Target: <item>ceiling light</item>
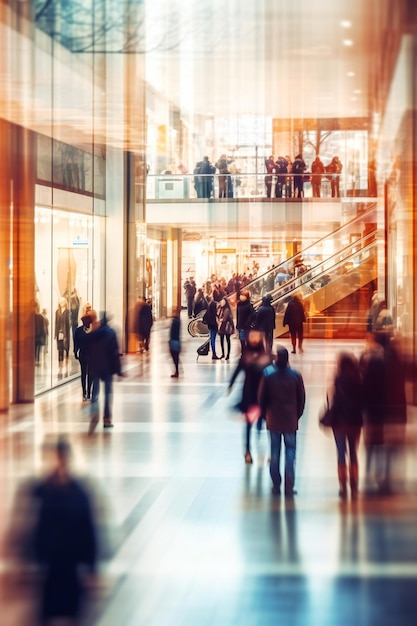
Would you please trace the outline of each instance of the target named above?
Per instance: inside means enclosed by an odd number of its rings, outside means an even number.
[[[344,28],[350,28],[351,26],[351,22],[348,20],[345,20],[341,21],[341,26]]]
[[[356,74],[352,71],[348,71],[350,72],[347,72],[347,76],[350,77],[354,77],[355,75]]]
[[[343,39],[343,44],[346,46],[352,46],[353,44],[353,40],[349,39],[345,39],[344,41]]]
[[[351,100],[353,101],[357,101],[357,97],[352,97]]]
[[[356,94],[360,94],[363,92],[359,89],[355,89],[354,92]]]

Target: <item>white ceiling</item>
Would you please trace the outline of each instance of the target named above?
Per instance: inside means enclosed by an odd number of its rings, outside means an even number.
[[[374,60],[373,31],[377,24],[381,3],[376,0],[191,0],[186,3],[176,0],[146,0],[147,27],[147,79],[184,111],[194,114],[221,116],[241,114],[266,115],[279,118],[341,117],[361,117],[368,115],[368,88]],[[353,45],[345,45],[347,39]]]

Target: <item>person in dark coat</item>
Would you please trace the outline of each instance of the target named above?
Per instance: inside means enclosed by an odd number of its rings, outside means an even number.
[[[275,190],[275,198],[282,198],[283,194],[283,189],[285,188],[286,176],[288,166],[288,162],[283,156],[279,156],[276,162],[275,166],[276,166],[275,170],[277,174],[277,178]]]
[[[275,160],[273,154],[267,159],[265,159],[265,166],[267,174],[265,177],[266,195],[267,198],[271,198],[272,184],[273,178],[273,174],[275,174]]]
[[[42,568],[41,609],[41,619],[43,624],[52,624],[54,619],[66,619],[75,624],[81,613],[84,587],[80,572],[80,566],[85,566],[91,576],[95,575],[97,556],[97,539],[96,526],[88,493],[80,481],[72,476],[69,470],[70,446],[65,440],[60,439],[55,446],[54,453],[56,458],[55,467],[47,477],[34,487],[33,498],[36,505],[37,515],[33,536],[34,551],[36,559]]]
[[[201,193],[201,197],[205,198],[209,198],[214,197],[214,176],[216,169],[209,160],[208,156],[204,156],[203,160],[200,166]]]
[[[172,323],[171,321],[169,340],[169,346],[170,352],[175,368],[175,372],[171,376],[171,378],[179,378],[179,357],[181,350],[180,332],[181,328],[179,309],[174,309],[173,312]]]
[[[394,489],[394,479],[400,482],[404,479],[403,456],[403,446],[405,442],[405,431],[407,419],[407,407],[405,391],[405,377],[404,364],[395,341],[386,335],[376,332],[368,335],[368,346],[362,355],[360,362],[363,374],[364,390],[364,425],[366,460],[366,487],[369,492],[374,493],[388,494]]]
[[[90,313],[82,318],[82,322],[90,331],[87,335],[86,347],[87,365],[91,382],[91,388],[90,421],[89,434],[93,433],[99,421],[99,401],[100,381],[104,381],[104,390],[105,394],[104,405],[103,424],[104,428],[113,428],[112,415],[112,395],[113,375],[123,376],[121,369],[120,353],[116,333],[105,321],[98,321],[95,311],[91,309]]]
[[[231,336],[235,331],[233,316],[229,302],[226,297],[219,302],[218,315],[218,332],[220,339],[222,353],[220,359],[225,358],[225,360],[230,360],[231,340]],[[227,353],[225,357],[224,344],[225,339],[226,341],[227,349]]]
[[[90,323],[87,327],[83,322],[75,331],[74,336],[74,356],[79,361],[81,370],[81,383],[84,403],[90,399],[91,381],[91,377],[89,373],[87,359],[87,344],[88,340],[87,336],[90,331]],[[87,310],[91,312],[91,307]],[[84,313],[84,315],[88,315],[88,313]],[[90,321],[87,316],[87,321]]]
[[[338,356],[337,370],[334,382],[333,398],[331,403],[332,413],[332,428],[337,450],[338,475],[339,483],[339,496],[344,500],[347,496],[347,462],[346,458],[349,450],[349,479],[352,499],[356,499],[358,492],[358,458],[357,453],[362,426],[363,390],[359,364],[354,355],[343,352]]]
[[[236,327],[238,331],[239,341],[240,339],[242,354],[245,346],[247,335],[254,321],[255,315],[254,307],[250,301],[250,293],[248,290],[244,290],[240,294],[236,309]]]
[[[138,332],[140,343],[141,341],[142,350],[148,351],[149,349],[150,337],[151,329],[153,325],[153,321],[152,308],[149,302],[144,301],[142,305],[139,310],[138,317]]]
[[[283,323],[284,327],[288,325],[291,337],[292,346],[293,348],[292,353],[296,354],[296,349],[297,337],[298,339],[298,347],[300,352],[303,353],[303,324],[306,320],[305,312],[303,304],[299,296],[296,293],[291,299],[287,306],[284,316]]]
[[[260,383],[258,395],[262,415],[265,415],[267,427],[270,433],[271,447],[270,473],[273,485],[272,491],[275,496],[280,494],[281,479],[280,466],[281,440],[284,439],[285,449],[285,496],[290,497],[294,495],[296,444],[296,432],[298,428],[298,422],[303,413],[305,405],[305,389],[301,374],[289,367],[288,358],[288,351],[282,346],[278,347],[276,363],[269,366],[264,370]]]
[[[258,407],[258,389],[264,368],[268,366],[271,362],[270,356],[266,353],[262,335],[259,331],[251,330],[248,334],[248,338],[241,357],[229,383],[228,392],[230,393],[234,383],[241,371],[245,376],[242,392],[242,398],[238,405],[239,410],[245,415],[246,426],[245,429],[245,463],[250,464],[253,462],[250,443],[253,420],[251,412]],[[261,415],[259,409],[258,419]]]
[[[219,358],[216,353],[216,338],[218,331],[218,322],[217,307],[217,303],[214,299],[210,299],[205,315],[204,313],[203,322],[208,325],[210,340],[210,344],[212,352],[212,360],[218,360]]]
[[[364,427],[365,461],[365,482],[367,491],[373,490],[374,486],[378,486],[378,482],[381,471],[384,439],[385,389],[385,357],[383,347],[377,342],[373,333],[369,333],[367,346],[360,358],[360,367],[362,375],[363,389]]]
[[[35,365],[39,365],[40,361],[41,347],[45,346],[46,340],[46,334],[45,321],[44,317],[40,312],[39,304],[36,304],[35,309],[35,328],[34,332],[35,340]]]
[[[191,319],[194,314],[193,306],[194,308],[194,298],[197,290],[195,281],[192,276],[184,282],[184,289],[187,302],[187,306],[188,318]]]
[[[292,164],[292,173],[294,177],[294,196],[299,198],[304,197],[304,173],[306,169],[306,165],[304,161],[301,152],[295,158]]]
[[[194,185],[195,191],[196,189],[197,198],[202,198],[203,196],[203,187],[202,183],[203,177],[199,175],[203,162],[196,162],[196,166],[193,171],[194,175],[194,180],[193,178]]]
[[[202,311],[207,309],[208,305],[207,301],[204,295],[203,289],[199,288],[194,299],[194,315],[197,316]]]
[[[264,333],[266,345],[268,350],[271,351],[273,343],[273,335],[275,327],[275,319],[276,317],[275,310],[272,305],[272,296],[269,294],[262,298],[262,304],[256,312],[255,321],[255,328]]]

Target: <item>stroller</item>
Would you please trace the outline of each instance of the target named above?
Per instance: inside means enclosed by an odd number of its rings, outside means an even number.
[[[201,345],[197,348],[197,362],[199,357],[200,356],[207,356],[209,352],[210,348],[210,340],[208,339]]]

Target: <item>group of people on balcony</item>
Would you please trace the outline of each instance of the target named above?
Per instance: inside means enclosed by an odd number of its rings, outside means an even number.
[[[340,197],[340,177],[343,167],[338,156],[335,156],[327,166],[325,166],[318,155],[312,163],[310,173],[306,173],[307,166],[301,153],[298,153],[293,162],[288,154],[286,157],[280,156],[276,159],[272,154],[265,162],[266,173],[265,180],[266,194],[267,198],[271,198],[274,188],[274,198],[299,198],[304,197],[304,182],[311,180],[313,197],[321,198],[321,192],[322,176],[327,175],[330,180],[332,197]]]
[[[215,197],[214,176],[217,170],[218,176],[218,198],[233,198],[234,193],[234,185],[238,186],[240,182],[239,178],[232,179],[232,175],[239,173],[234,166],[234,160],[226,156],[226,154],[222,154],[215,164],[211,163],[208,156],[204,156],[203,160],[196,163],[194,170],[194,186],[198,198],[208,198]]]
[[[332,197],[340,197],[340,177],[343,167],[338,156],[333,157],[330,163],[325,167],[318,154],[311,165],[311,172],[307,172],[307,166],[301,153],[295,156],[293,161],[289,155],[276,158],[272,155],[265,159],[266,174],[264,179],[267,198],[304,198],[304,185],[305,181],[311,181],[313,197],[321,198],[321,188],[323,176],[330,180]],[[217,175],[218,185],[218,198],[234,198],[234,187],[241,185],[240,179],[236,176],[239,172],[233,159],[222,154],[215,164],[210,161],[208,156],[204,156],[202,161],[197,162],[193,172],[194,176],[194,187],[198,198],[214,198],[216,193],[214,176]]]

